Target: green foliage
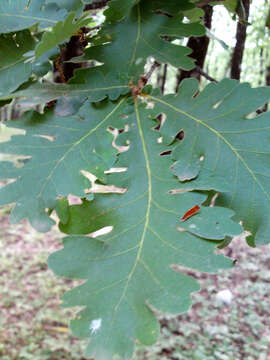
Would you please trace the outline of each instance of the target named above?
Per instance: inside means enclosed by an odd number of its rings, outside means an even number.
[[[5,81],[1,101],[15,98],[33,104],[46,104],[43,112],[29,111],[19,121],[12,121],[10,128],[17,129],[11,139],[0,144],[0,152],[3,156],[0,166],[2,179],[8,180],[0,190],[0,205],[15,203],[10,220],[16,222],[27,217],[35,228],[45,233],[55,223],[51,216],[54,209],[59,219],[59,230],[70,235],[63,240],[64,248],[50,256],[49,265],[57,275],[86,281],[63,296],[64,306],[83,306],[70,327],[78,337],[92,337],[86,353],[98,359],[131,359],[135,341],[148,345],[155,342],[159,333],[159,325],[154,310],[176,314],[187,310],[190,304],[190,294],[199,289],[197,282],[189,276],[176,273],[171,266],[176,264],[206,272],[213,272],[233,266],[228,258],[214,254],[215,247],[229,242],[232,237],[240,234],[243,229],[251,232],[249,244],[267,244],[270,233],[266,215],[269,211],[269,164],[268,113],[255,117],[254,112],[270,98],[270,88],[251,89],[249,85],[230,80],[209,85],[198,94],[198,83],[191,79],[182,82],[177,95],[161,96],[159,92],[145,86],[151,75],[144,70],[148,57],[156,59],[155,67],[164,62],[190,71],[195,63],[189,56],[190,51],[183,43],[183,37],[204,35],[204,26],[197,22],[198,14],[195,5],[186,0],[179,2],[164,0],[154,1],[112,0],[105,11],[105,19],[100,28],[88,29],[88,37],[80,39],[80,28],[94,22],[91,13],[80,14],[84,8],[81,1],[43,1],[4,1],[0,6],[0,19],[8,35],[1,35],[1,42],[13,50],[0,64],[1,76]],[[64,83],[66,59],[62,56],[69,47],[63,47],[59,55],[54,57],[56,46],[68,40],[72,35],[82,45],[83,55],[66,60],[72,63],[82,63],[68,82],[61,84],[52,83],[52,75],[47,67],[51,60]],[[183,216],[196,205],[201,208],[197,214],[184,221]],[[78,196],[81,203],[76,205],[69,204],[69,195]],[[215,206],[210,206],[212,197],[218,193]],[[91,234],[102,229],[104,235],[96,234]],[[51,110],[51,101],[58,101]]]
[[[35,41],[28,30],[24,30],[16,33],[16,37],[14,37],[13,34],[1,35],[0,38],[0,95],[8,94],[12,92],[18,88],[23,82],[27,81],[33,70],[31,62],[25,63],[26,57],[23,55],[35,47]]]
[[[40,28],[46,28],[54,25],[60,20],[64,19],[67,13],[65,10],[61,10],[54,4],[50,4],[46,5],[46,0],[37,0],[33,1],[23,0],[2,0],[0,4],[0,13],[1,33],[8,33],[26,29],[36,24],[38,24]]]
[[[76,14],[71,12],[64,22],[58,22],[52,29],[52,31],[44,33],[40,42],[35,50],[35,57],[38,58],[49,50],[53,48],[57,45],[62,43],[67,40],[81,28],[89,23],[88,14],[83,15],[82,17],[77,20],[74,20]]]

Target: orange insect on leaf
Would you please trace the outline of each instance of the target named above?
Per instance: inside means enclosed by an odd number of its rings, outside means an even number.
[[[191,209],[190,209],[182,216],[181,221],[185,221],[191,217],[199,212],[200,208],[198,205],[193,206]]]

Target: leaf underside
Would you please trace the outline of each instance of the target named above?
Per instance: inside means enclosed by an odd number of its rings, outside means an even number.
[[[195,280],[183,274],[176,273],[170,266],[177,264],[207,272],[214,272],[221,268],[231,267],[231,260],[212,254],[217,242],[204,239],[216,240],[241,233],[241,226],[232,221],[233,212],[227,209],[202,207],[199,214],[185,222],[187,230],[179,232],[176,227],[183,227],[180,219],[186,210],[205,201],[208,195],[198,192],[187,192],[179,194],[169,194],[170,190],[178,187],[179,181],[170,173],[171,158],[159,155],[164,149],[164,145],[157,143],[159,133],[152,129],[154,123],[149,116],[149,111],[135,104],[136,111],[125,118],[119,117],[114,124],[121,128],[125,124],[129,124],[129,130],[118,137],[122,145],[128,139],[130,144],[129,150],[120,154],[116,165],[122,168],[129,167],[125,173],[108,175],[108,182],[129,190],[124,195],[114,194],[100,195],[96,193],[93,201],[84,200],[82,205],[72,205],[69,210],[69,218],[66,224],[60,224],[61,231],[72,234],[63,241],[64,249],[51,255],[49,259],[49,265],[56,274],[66,277],[78,277],[87,281],[63,296],[63,306],[82,306],[86,308],[72,321],[71,328],[78,337],[92,337],[86,353],[96,359],[112,358],[117,354],[124,359],[132,356],[135,339],[146,345],[152,344],[156,341],[159,333],[159,326],[152,309],[176,314],[187,310],[190,304],[190,293],[199,289]],[[93,232],[105,226],[112,226],[113,230],[108,234],[94,239],[77,234]],[[95,331],[94,326],[97,322],[101,327]]]
[[[194,65],[187,47],[171,43],[176,39],[180,44],[183,37],[204,35],[204,26],[183,19],[187,11],[197,19],[195,6],[187,0],[177,2],[173,0],[111,0],[104,12],[106,19],[99,31],[90,36],[89,45],[82,56],[70,61],[99,62],[98,66],[80,68],[68,83],[60,84],[36,81],[36,76],[44,76],[50,69],[50,60],[56,48],[89,22],[88,15],[82,15],[84,5],[93,1],[67,0],[63,1],[51,0],[2,0],[0,4],[1,43],[0,76],[0,100],[19,98],[35,104],[43,104],[59,99],[56,108],[39,113],[34,111],[27,112],[22,119],[10,123],[7,138],[0,141],[0,173],[5,185],[0,188],[0,205],[15,204],[10,219],[14,223],[26,217],[37,230],[47,232],[54,223],[50,215],[54,210],[59,218],[59,229],[68,235],[63,241],[63,249],[49,256],[49,266],[57,275],[84,280],[83,284],[63,295],[63,306],[81,306],[82,310],[71,323],[72,332],[79,337],[91,338],[86,354],[98,360],[131,359],[135,341],[148,345],[156,342],[159,332],[159,325],[155,315],[156,310],[176,314],[187,310],[190,305],[190,294],[199,289],[197,282],[189,276],[175,270],[175,264],[209,273],[232,267],[232,260],[213,253],[217,245],[222,246],[244,229],[252,234],[247,239],[250,245],[269,243],[270,231],[268,216],[270,209],[269,113],[256,115],[255,111],[270,100],[270,88],[253,89],[248,85],[229,80],[209,84],[203,91],[198,92],[198,82],[193,79],[183,80],[177,95],[161,96],[159,92],[147,90],[137,97],[130,94],[132,86],[144,72],[144,67],[149,55],[161,63],[167,63],[189,71]],[[69,195],[80,197],[81,202],[76,205],[69,204]],[[29,27],[36,27],[41,33],[35,37],[30,33]],[[214,194],[218,195],[214,206],[210,206]],[[102,235],[95,233],[101,229],[109,231]],[[106,193],[100,193],[95,189],[103,189]],[[196,212],[188,218],[195,206]]]
[[[80,337],[92,336],[88,351],[89,355],[102,359],[105,347],[110,356],[117,353],[124,358],[132,353],[134,339],[146,344],[154,343],[158,335],[158,325],[153,314],[153,308],[174,313],[182,312],[190,305],[189,294],[198,288],[195,281],[184,275],[176,274],[170,267],[175,264],[208,272],[213,272],[231,265],[229,260],[212,253],[218,241],[241,233],[241,226],[230,219],[241,220],[245,228],[252,232],[252,237],[263,243],[268,236],[265,213],[255,209],[260,216],[258,223],[254,220],[254,213],[243,208],[244,203],[250,209],[256,203],[267,202],[268,186],[258,168],[265,163],[268,146],[267,140],[268,114],[249,119],[245,118],[269,98],[269,88],[252,89],[248,86],[228,79],[218,84],[211,84],[196,97],[197,85],[195,80],[190,79],[183,82],[177,96],[146,95],[145,98],[154,102],[154,109],[149,109],[135,101],[135,111],[128,95],[115,103],[106,100],[97,106],[86,102],[76,117],[57,118],[52,111],[44,114],[28,113],[23,121],[13,123],[15,127],[26,130],[26,135],[15,135],[10,142],[2,143],[0,152],[28,157],[22,168],[15,168],[12,163],[2,163],[3,172],[16,181],[1,189],[0,198],[2,204],[20,199],[17,204],[19,217],[37,215],[35,209],[42,208],[44,218],[46,207],[55,208],[58,196],[66,196],[71,193],[81,197],[86,197],[85,189],[91,190],[90,182],[82,175],[82,170],[95,174],[100,181],[127,190],[124,194],[109,193],[105,195],[95,194],[94,200],[83,200],[82,205],[73,205],[63,212],[60,229],[70,235],[64,242],[64,249],[52,255],[49,261],[50,267],[61,276],[85,279],[85,283],[63,296],[65,306],[84,306],[85,308],[72,323],[73,332]],[[176,172],[173,166],[177,161],[197,164],[200,160],[200,168],[191,180],[179,181],[181,169]],[[107,128],[127,129],[116,138],[117,145],[129,147],[127,151],[119,153],[112,145],[113,139]],[[86,235],[110,225],[113,230],[108,234],[94,239]],[[214,190],[221,192],[214,207],[207,207],[208,193]],[[180,218],[195,205],[200,205],[200,212],[183,222]],[[166,114],[166,119],[159,131],[155,129],[155,120],[160,113]],[[120,173],[103,174],[113,166],[128,170]],[[179,131],[184,131],[184,139],[178,143],[174,140]],[[259,145],[253,132],[260,133]],[[94,324],[101,323],[99,330],[94,330]],[[257,191],[251,196],[253,189],[258,186]],[[26,198],[32,199],[27,206]],[[245,140],[250,132],[250,139]],[[157,141],[162,136],[163,142]]]

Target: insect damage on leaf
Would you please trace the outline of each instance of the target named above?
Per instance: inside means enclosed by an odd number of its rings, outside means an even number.
[[[181,217],[181,221],[185,221],[199,212],[200,208],[198,205],[193,206],[191,209],[190,209]]]
[[[92,4],[91,0],[79,1],[28,0],[17,1],[1,0],[0,5],[0,21],[4,24],[0,42],[6,54],[0,62],[1,105],[15,98],[30,105],[54,103],[53,107],[46,106],[43,112],[29,111],[18,121],[12,121],[12,134],[0,142],[0,173],[5,183],[0,189],[0,205],[15,203],[10,222],[20,221],[26,216],[38,231],[48,231],[54,223],[50,215],[55,210],[59,220],[59,229],[67,235],[63,240],[63,248],[49,256],[49,266],[57,275],[85,281],[62,296],[64,307],[80,306],[81,310],[71,322],[71,328],[75,336],[91,338],[85,354],[96,360],[131,359],[136,341],[146,345],[154,344],[159,334],[159,323],[155,315],[155,310],[176,314],[186,311],[191,304],[190,295],[200,287],[194,278],[175,271],[175,265],[212,273],[233,266],[233,261],[214,252],[218,242],[222,248],[233,237],[243,232],[240,221],[251,234],[249,243],[268,243],[270,238],[269,213],[270,209],[269,112],[251,119],[250,114],[270,100],[270,88],[251,89],[249,85],[230,80],[210,84],[198,93],[198,84],[194,79],[182,80],[178,93],[164,96],[145,86],[155,70],[160,74],[164,63],[186,70],[192,69],[195,60],[190,57],[191,50],[184,46],[183,37],[200,36],[206,32],[199,22],[187,21],[186,11],[196,9],[192,1],[136,0],[111,0],[104,12],[104,23],[91,24],[83,4]],[[79,34],[82,25],[91,36],[82,38],[84,54],[68,61],[83,63],[83,67],[75,71],[74,76],[65,78],[63,66],[63,84],[50,83],[52,66],[59,71],[59,47],[63,49],[71,34]],[[144,66],[150,58],[153,65],[147,73]],[[219,192],[214,206],[210,206],[212,195]]]

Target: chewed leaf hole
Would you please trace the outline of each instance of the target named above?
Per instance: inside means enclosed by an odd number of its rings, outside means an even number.
[[[166,150],[168,151],[165,151],[159,154],[161,156],[167,156],[171,154],[173,152],[170,150]]]
[[[116,168],[112,168],[106,171],[104,171],[105,174],[118,173],[122,172],[126,172],[128,168],[126,167],[120,167]]]
[[[96,237],[109,234],[111,231],[112,233],[112,231],[114,227],[112,226],[108,226],[104,227],[88,235],[94,238],[96,238]]]
[[[85,194],[98,193],[113,193],[124,194],[127,190],[127,188],[123,188],[117,187],[114,185],[103,185],[94,183],[92,187],[90,189],[86,189],[85,192]]]
[[[166,115],[162,113],[160,114],[156,117],[156,119],[157,125],[152,129],[159,131],[164,124],[166,119]]]
[[[175,137],[176,140],[182,141],[184,138],[185,134],[183,130],[179,131]]]
[[[20,168],[23,167],[28,160],[31,159],[31,156],[27,156],[11,154],[6,154],[0,153],[0,161],[11,162],[12,162],[14,167]]]
[[[221,100],[219,101],[213,105],[213,109],[217,109],[221,104],[223,100]]]
[[[71,195],[67,195],[69,196],[67,197],[69,205],[77,205],[82,204],[82,199],[80,197],[70,194]]]
[[[210,207],[216,206],[215,205],[215,203],[217,198],[219,194],[220,193],[216,193],[212,198],[210,203]]]
[[[39,137],[49,140],[51,142],[55,141],[56,139],[56,137],[55,136],[41,135],[38,134],[33,136],[38,137]]]
[[[98,319],[92,320],[90,324],[89,329],[91,333],[91,334],[95,334],[101,327],[102,323],[102,319],[100,318]]]
[[[192,190],[193,189],[172,189],[168,191],[168,194],[179,194],[188,192]]]

